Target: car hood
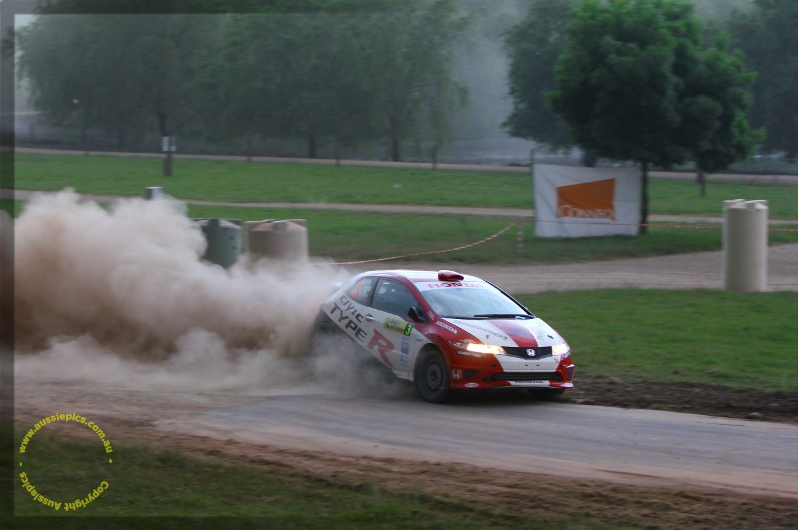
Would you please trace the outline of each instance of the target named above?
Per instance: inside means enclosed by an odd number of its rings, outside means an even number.
[[[486,344],[510,347],[518,346],[522,347],[547,346],[552,346],[564,343],[564,339],[550,326],[540,318],[524,319],[482,319],[476,320],[468,319],[446,318],[446,322],[460,329]]]

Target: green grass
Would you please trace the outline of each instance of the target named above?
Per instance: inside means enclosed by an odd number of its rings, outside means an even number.
[[[464,216],[368,213],[320,210],[214,207],[190,205],[189,216],[201,218],[219,218],[248,220],[301,218],[308,221],[310,252],[312,256],[333,258],[337,261],[364,260],[452,249],[479,241],[500,231],[515,220]],[[419,255],[404,260],[443,263],[516,263],[539,264],[602,260],[715,250],[722,249],[722,231],[675,228],[673,224],[651,226],[646,237],[628,237],[624,236],[569,239],[534,238],[534,222],[526,222],[523,226],[520,250],[517,225],[495,239],[469,248],[451,252]],[[771,232],[770,243],[798,243],[798,232]]]
[[[537,510],[537,519],[565,528],[584,527],[586,521],[577,516],[548,514],[548,506],[525,507],[525,517],[502,506],[471,506],[454,491],[437,494],[387,490],[365,479],[358,483],[338,481],[334,478],[305,474],[277,465],[262,468],[227,464],[167,449],[121,442],[114,442],[114,464],[107,464],[97,438],[81,439],[71,438],[51,429],[52,424],[34,434],[23,460],[28,476],[39,492],[51,499],[71,501],[91,491],[95,483],[105,480],[110,487],[87,506],[72,512],[57,511],[34,501],[15,476],[15,512],[17,516],[50,516],[61,520],[70,519],[74,524],[58,528],[85,528],[86,520],[82,516],[126,517],[115,522],[125,524],[124,528],[150,528],[165,521],[156,519],[126,519],[131,516],[187,517],[192,519],[175,520],[176,528],[203,517],[214,516],[202,528],[492,528],[544,528],[544,524],[530,525],[529,514]],[[56,520],[18,518],[21,528],[36,528],[34,521],[44,521],[50,529]]]
[[[162,186],[168,194],[181,199],[199,199],[229,202],[330,202],[532,208],[532,187],[529,173],[498,171],[466,171],[280,163],[179,159],[175,161],[175,174],[171,177],[161,176],[162,161],[158,158],[63,155],[46,155],[19,153],[15,155],[15,186],[19,189],[55,191],[70,187],[81,193],[141,196],[147,186]],[[798,187],[736,184],[712,182],[710,178],[706,197],[700,197],[697,185],[691,181],[651,179],[651,214],[722,215],[722,201],[736,198],[769,200],[771,218],[798,218]]]
[[[653,224],[645,237],[627,237],[623,236],[570,239],[534,238],[534,222],[524,222],[519,248],[518,226],[513,227],[495,239],[467,248],[450,252],[438,252],[472,244],[495,234],[516,220],[509,218],[489,218],[465,216],[369,213],[323,210],[224,207],[189,205],[188,216],[195,218],[217,218],[247,221],[270,219],[304,219],[308,221],[310,256],[342,262],[408,255],[403,261],[441,263],[552,264],[653,256],[704,251],[716,251],[722,249],[722,232],[718,229],[684,229],[679,223]],[[798,232],[774,232],[769,237],[771,244],[798,243]],[[24,204],[17,200],[13,206],[17,215],[22,211]]]
[[[700,197],[698,185],[693,182],[662,179],[651,179],[649,189],[651,214],[663,214],[705,216],[709,215],[721,217],[723,213],[723,201],[737,199],[756,200],[768,200],[769,217],[775,219],[798,219],[798,186],[778,186],[723,182],[713,182],[710,175],[705,197]],[[794,178],[798,183],[798,177]]]
[[[15,188],[56,191],[69,186],[82,193],[132,195],[141,196],[147,186],[162,186],[169,195],[184,199],[201,199],[228,202],[331,202],[354,203],[526,207],[532,207],[529,175],[494,171],[473,172],[316,164],[215,161],[188,159],[176,159],[174,175],[166,178],[161,175],[162,163],[161,159],[105,156],[39,155],[20,153],[15,158]],[[525,197],[518,197],[519,190],[523,191]]]
[[[798,293],[735,293],[709,290],[675,291],[626,289],[543,293],[518,297],[522,302],[561,333],[571,345],[578,373],[669,382],[711,383],[735,387],[790,391],[798,391],[798,322],[795,317],[798,304]]]

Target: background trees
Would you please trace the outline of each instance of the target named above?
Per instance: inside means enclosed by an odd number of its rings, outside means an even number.
[[[439,146],[446,141],[448,117],[463,104],[463,92],[460,85],[452,76],[454,46],[467,28],[468,19],[461,14],[453,0],[438,0],[430,4],[412,2],[400,3],[387,13],[373,18],[369,25],[368,75],[375,92],[374,116],[377,126],[390,141],[391,160],[401,160],[401,144],[403,140],[419,136],[424,130],[422,112],[430,118],[426,125],[434,144]]]
[[[411,153],[434,158],[452,135],[471,140],[500,137],[499,122],[509,134],[566,150],[577,142],[565,120],[557,115],[545,94],[555,88],[554,66],[571,37],[564,29],[572,18],[571,9],[583,0],[502,0],[501,4],[479,0],[269,0],[193,0],[159,1],[54,0],[45,4],[44,15],[20,33],[20,63],[37,109],[87,142],[104,134],[104,147],[159,149],[159,135],[179,131],[183,143],[215,153],[254,145],[261,154],[303,154],[311,156],[356,155],[403,159]],[[698,44],[690,42],[688,54],[702,55],[692,81],[714,92],[716,106],[695,100],[678,112],[694,112],[694,120],[715,123],[715,138],[703,137],[701,150],[690,150],[690,160],[705,171],[714,171],[747,152],[748,142],[725,148],[744,136],[745,122],[738,111],[749,104],[744,91],[721,91],[722,87],[749,83],[732,49],[740,46],[747,53],[749,68],[758,72],[750,121],[770,132],[763,145],[764,150],[798,155],[795,82],[798,77],[794,31],[798,7],[788,0],[694,0],[699,14],[720,25],[733,7],[742,9],[731,21],[732,43],[707,37],[714,23],[706,24]],[[148,16],[192,11],[215,14],[206,18],[216,22],[204,28],[156,23],[134,27]],[[503,39],[509,63],[508,101],[502,87],[506,71],[498,41]],[[454,121],[467,100],[478,112]],[[463,79],[473,86],[480,99],[467,98]],[[470,53],[468,39],[492,53]],[[637,85],[656,92],[645,96],[657,101],[657,83]],[[696,81],[701,71],[723,82]],[[529,8],[522,22],[515,25],[523,5]],[[663,5],[658,0],[640,4],[644,7]],[[277,145],[291,145],[288,151],[277,151]]]
[[[53,122],[62,124],[78,123],[84,134],[88,128],[99,129],[117,137],[122,149],[128,134],[142,132],[147,125],[156,129],[160,137],[171,136],[195,118],[195,81],[207,66],[214,40],[208,38],[217,29],[218,19],[207,15],[51,15],[40,17],[18,35],[21,52],[19,64],[21,73],[30,80],[31,96],[35,106]],[[167,175],[171,167],[165,166]]]
[[[798,154],[798,30],[798,3],[793,0],[755,0],[753,10],[737,13],[732,19],[729,26],[734,44],[744,51],[749,65],[758,72],[758,76],[753,88],[754,101],[750,114],[751,123],[757,127],[764,127],[768,133],[762,145],[765,152],[785,152],[788,158],[795,158]]]
[[[464,91],[452,75],[453,48],[468,26],[455,0],[414,1],[398,3],[385,0],[309,0],[300,4],[283,1],[270,2],[246,13],[214,15],[96,14],[102,5],[107,10],[110,3],[60,1],[47,5],[46,14],[19,33],[20,71],[29,79],[35,106],[57,124],[79,124],[84,130],[95,129],[115,134],[122,144],[128,135],[148,127],[167,137],[181,128],[215,140],[245,138],[249,146],[255,138],[286,136],[304,139],[309,157],[316,157],[321,141],[340,147],[383,137],[389,142],[391,159],[400,160],[403,142],[428,140],[438,147],[447,141],[451,117],[464,103]],[[235,3],[218,0],[182,0],[186,6],[213,13],[234,11]],[[166,8],[147,0],[140,0],[119,6],[124,9],[135,3],[142,12],[160,12]],[[54,12],[72,12],[90,5],[92,14],[55,16]]]
[[[572,11],[578,4],[579,0],[532,0],[527,16],[519,23],[508,30],[505,35],[505,46],[510,62],[508,81],[509,94],[513,103],[512,111],[503,124],[507,132],[512,136],[534,140],[555,150],[568,149],[575,145],[566,122],[555,113],[546,94],[555,88],[555,78],[554,67],[560,55],[565,51],[568,41],[566,29],[572,20]]]
[[[728,53],[720,41],[705,51],[701,46],[699,21],[693,17],[691,4],[668,0],[615,0],[609,3],[587,0],[575,12],[574,22],[568,27],[568,45],[556,67],[556,89],[549,94],[554,110],[568,122],[572,136],[579,146],[607,158],[638,161],[642,168],[641,223],[646,224],[648,213],[648,170],[651,165],[666,167],[692,160],[708,168],[716,169],[744,156],[753,143],[745,117],[748,101],[746,89],[754,77],[742,66],[742,57]]]

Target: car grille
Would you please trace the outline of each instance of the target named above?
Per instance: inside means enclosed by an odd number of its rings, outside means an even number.
[[[505,353],[511,356],[529,359],[538,359],[548,357],[552,355],[552,346],[546,346],[544,347],[504,347]],[[531,356],[527,350],[533,350],[535,355]]]
[[[558,382],[562,381],[561,373],[555,372],[502,372],[493,374],[486,379],[486,381],[511,381],[515,382],[530,381],[551,381]]]

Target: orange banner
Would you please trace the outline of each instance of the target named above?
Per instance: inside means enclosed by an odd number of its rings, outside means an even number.
[[[614,201],[616,179],[608,179],[557,187],[557,217],[586,218],[617,220]]]

